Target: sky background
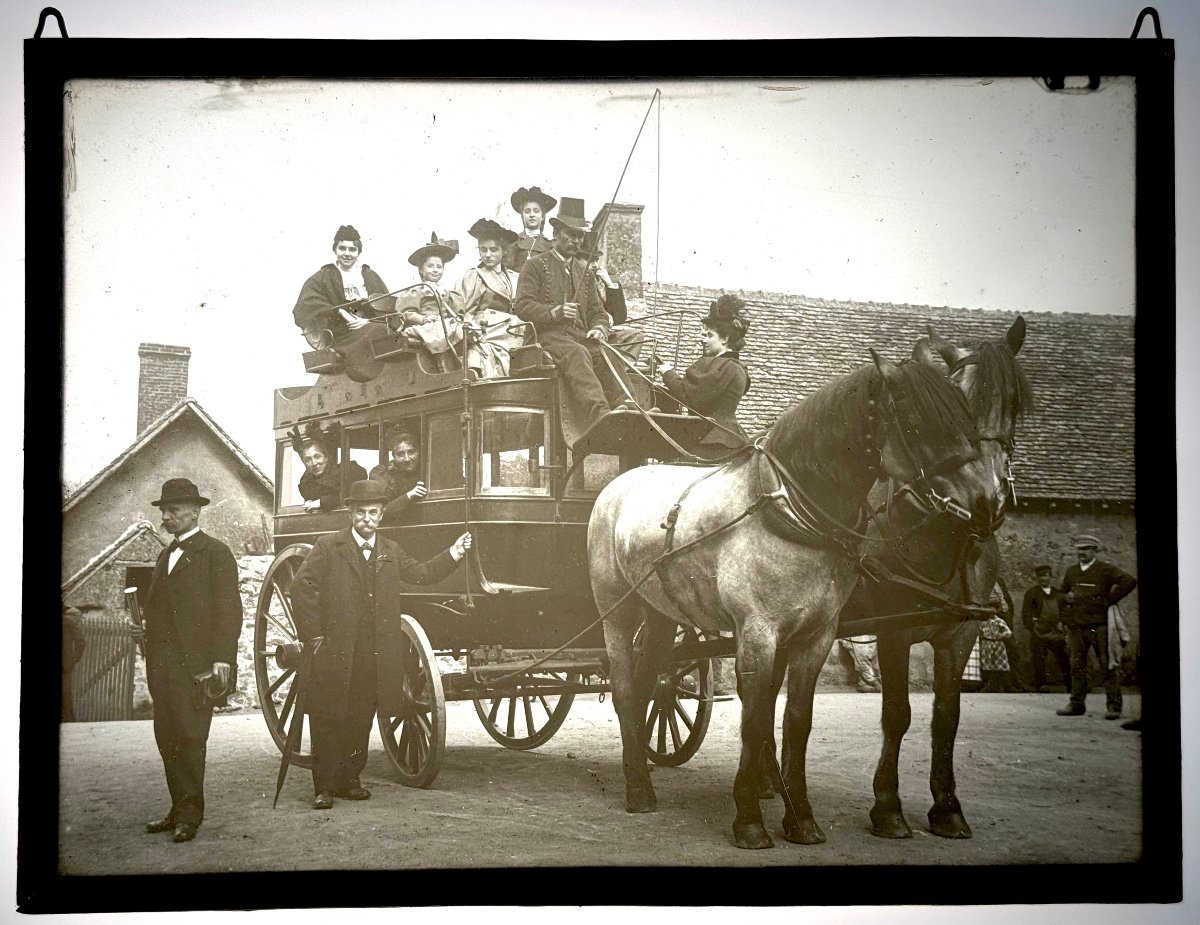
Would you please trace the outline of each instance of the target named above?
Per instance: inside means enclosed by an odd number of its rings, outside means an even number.
[[[77,37],[220,37],[641,39],[646,38],[740,39],[899,36],[1019,36],[1127,38],[1141,4],[1117,0],[1000,0],[985,4],[955,0],[842,0],[834,4],[807,4],[784,0],[662,2],[569,4],[556,0],[523,0],[521,17],[483,0],[414,0],[406,4],[361,0],[349,6],[311,0],[204,0],[184,5],[168,0],[113,0],[65,5],[70,34]],[[1192,358],[1200,354],[1200,171],[1200,5],[1191,0],[1160,0],[1155,5],[1176,51],[1176,206],[1179,298],[1176,313],[1177,382],[1154,380],[1152,371],[1142,371],[1151,387],[1178,391],[1178,457],[1184,461],[1200,458],[1200,410],[1188,397],[1200,391],[1200,374]],[[43,0],[9,0],[0,7],[0,76],[0,197],[6,221],[0,226],[0,266],[13,281],[24,278],[26,258],[37,258],[23,233],[22,40],[31,37]],[[1193,729],[1200,702],[1200,574],[1193,551],[1200,543],[1200,504],[1193,491],[1181,492],[1179,521],[1182,677],[1185,719]],[[923,908],[904,912],[846,908],[788,912],[791,921],[874,922],[882,916],[923,923],[1008,922],[1017,914],[1026,922],[1092,922],[1096,908],[1061,907]],[[2,717],[9,760],[0,764],[0,831],[6,849],[0,862],[0,895],[14,896],[17,711],[21,667],[17,647],[10,646],[0,674],[0,700],[11,707]],[[1191,923],[1200,913],[1194,899],[1200,827],[1185,824],[1187,904],[1107,911],[1146,923]],[[0,585],[8,594],[9,613],[19,613],[22,552],[14,535],[0,560]],[[1200,791],[1196,736],[1183,737],[1185,811],[1193,821],[1196,809],[1190,795]],[[324,259],[327,232],[316,230],[302,248],[288,251],[300,265],[301,278]],[[126,417],[111,429],[123,446],[134,430],[132,386],[125,395],[112,388],[113,413]],[[279,338],[295,295],[284,289],[261,312]],[[0,387],[10,397],[24,394],[26,371],[19,362],[0,366]],[[23,454],[12,444],[0,463],[6,485],[22,480]],[[11,354],[23,355],[26,330],[19,312],[6,331]],[[295,922],[296,912],[226,914],[228,920]],[[611,911],[571,910],[573,922],[611,921]],[[729,912],[699,909],[687,913],[693,922],[728,921]],[[51,318],[33,308],[31,336],[47,337]],[[270,370],[271,383],[304,381],[291,359],[283,376]],[[146,916],[61,916],[62,920],[142,921]],[[585,196],[606,198],[616,173],[606,160],[599,193]],[[9,493],[10,516],[24,517],[24,496]],[[204,364],[193,359],[193,391],[200,393]],[[13,425],[24,426],[23,406],[9,409]],[[136,376],[136,354],[129,353],[127,376]],[[171,917],[184,922],[204,917],[200,914]],[[258,235],[247,246],[261,247],[266,236]],[[256,436],[237,434],[249,448]],[[629,144],[623,139],[614,145],[624,154]],[[286,284],[294,289],[301,280],[288,277]],[[229,364],[232,376],[247,372]],[[538,182],[523,175],[517,183]]]
[[[644,115],[651,112],[617,198],[643,205],[644,278],[671,283],[797,293],[818,297],[1028,311],[1133,313],[1133,84],[1128,78],[1110,79],[1093,95],[1051,94],[1033,79],[798,81],[771,75],[759,81],[607,84],[230,81],[75,82],[67,121],[75,151],[66,203],[66,394],[64,480],[78,485],[134,439],[138,343],[148,341],[192,347],[190,392],[268,473],[273,471],[272,394],[275,387],[316,381],[301,368],[301,339],[289,313],[304,278],[331,259],[332,234],[344,222],[364,235],[364,260],[394,289],[416,280],[406,256],[435,231],[464,245],[445,277],[455,281],[474,261],[468,227],[481,216],[520,228],[508,196],[520,185],[585,199],[589,218],[611,197]],[[539,134],[530,152],[528,127],[536,122]],[[550,140],[579,139],[567,151]],[[648,107],[657,87],[662,106]]]

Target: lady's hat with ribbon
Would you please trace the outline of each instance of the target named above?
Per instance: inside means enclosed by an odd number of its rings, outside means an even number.
[[[736,351],[740,349],[749,326],[745,302],[737,296],[726,294],[710,303],[709,313],[703,321],[704,325],[729,340],[730,349]]]
[[[544,192],[537,186],[527,188],[522,186],[511,195],[510,202],[512,207],[518,214],[522,213],[525,205],[529,202],[534,202],[538,204],[544,214],[548,212],[558,204],[557,200]]]
[[[408,258],[408,262],[415,267],[421,267],[430,256],[439,256],[444,264],[453,259],[459,251],[457,240],[442,240],[433,231],[429,244],[423,246],[414,251]]]
[[[492,219],[481,218],[472,225],[468,233],[480,243],[490,240],[504,246],[516,241],[518,237],[516,233],[504,228]]]

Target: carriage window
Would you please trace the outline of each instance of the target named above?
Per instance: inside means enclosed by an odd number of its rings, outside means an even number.
[[[578,492],[596,493],[620,474],[620,459],[617,455],[599,454],[591,454],[584,461],[581,467],[573,474],[569,483],[568,490],[573,493]]]
[[[430,492],[453,490],[461,491],[465,484],[465,460],[462,454],[462,442],[459,412],[449,412],[430,416],[427,455],[428,462],[427,483]]]
[[[544,493],[549,490],[545,467],[545,415],[542,411],[507,409],[488,409],[480,412],[479,437],[480,460],[479,487],[482,492],[511,493]]]
[[[378,424],[364,427],[350,428],[346,430],[348,445],[348,458],[362,467],[365,473],[370,474],[371,470],[380,464],[379,435],[379,429]]]

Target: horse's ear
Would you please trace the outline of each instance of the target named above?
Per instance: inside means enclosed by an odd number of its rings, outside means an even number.
[[[919,363],[930,366],[939,367],[933,351],[930,346],[928,336],[923,336],[918,339],[914,345],[912,353],[912,360]]]
[[[869,348],[872,359],[876,367],[886,381],[898,375],[899,370],[897,366],[879,355],[873,348]]]
[[[1010,351],[1015,355],[1019,352],[1026,336],[1026,324],[1022,316],[1018,315],[1016,319],[1006,334],[1005,339]]]
[[[927,335],[930,348],[939,355],[948,366],[952,367],[956,361],[969,354],[969,351],[958,347],[938,334],[930,323],[927,328]]]

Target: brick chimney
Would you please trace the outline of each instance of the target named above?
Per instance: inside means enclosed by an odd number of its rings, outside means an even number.
[[[601,228],[601,246],[605,253],[605,266],[616,282],[620,283],[626,294],[633,298],[641,298],[643,294],[642,261],[642,241],[641,228],[643,205],[620,203],[609,203],[602,207],[593,223],[593,228]]]
[[[188,366],[192,350],[187,347],[147,343],[139,345],[140,368],[138,390],[137,433],[141,434],[148,426],[169,409],[187,396],[188,384]]]

